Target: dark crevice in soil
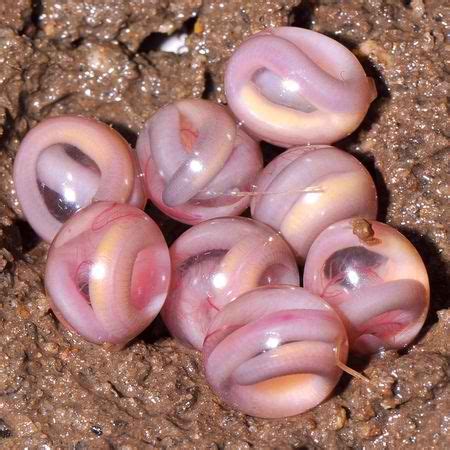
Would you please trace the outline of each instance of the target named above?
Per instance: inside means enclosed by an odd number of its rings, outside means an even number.
[[[43,12],[43,1],[41,0],[33,0],[32,3],[32,11],[30,19],[32,24],[37,28],[35,29],[39,29],[40,21],[41,16]]]
[[[147,36],[141,43],[136,53],[148,53],[152,51],[158,51],[161,47],[163,43],[171,37],[177,34],[184,33],[190,35],[193,31],[194,27],[197,17],[191,17],[183,23],[183,25],[177,30],[170,34],[166,33],[154,32]]]
[[[147,344],[153,345],[158,341],[162,339],[170,337],[170,334],[160,316],[158,315],[152,323],[152,327],[148,327],[135,339],[144,341]]]
[[[24,116],[26,115],[27,107],[27,96],[30,94],[24,90],[20,92],[18,98],[18,112],[20,116]]]
[[[70,43],[72,49],[75,49],[81,46],[84,42],[84,38],[83,37],[79,37],[81,38],[76,39]]]
[[[41,241],[39,237],[31,227],[27,221],[23,220],[16,220],[15,224],[19,234],[19,238],[21,242],[22,246],[22,252],[27,253],[34,249],[39,243]]]
[[[5,118],[4,120],[2,133],[0,137],[0,145],[1,149],[6,147],[6,143],[10,141],[10,140],[12,133],[13,135],[15,122],[12,116],[9,111],[5,107]]]
[[[204,90],[202,94],[202,99],[211,99],[211,98],[214,94],[215,88],[214,81],[211,73],[207,69],[205,72],[205,86]]]
[[[7,424],[3,419],[0,419],[0,438],[4,439],[12,436],[12,433],[9,426]]]
[[[161,46],[170,36],[169,34],[157,32],[153,32],[142,41],[137,51],[139,53],[147,53],[151,51],[157,51]]]
[[[313,0],[303,0],[299,6],[293,8],[289,18],[289,22],[292,26],[311,29],[314,22],[314,10],[317,2]]]
[[[265,166],[269,163],[276,157],[282,153],[285,149],[274,145],[263,141],[262,143],[261,141],[261,147],[263,154],[264,166]]]
[[[136,133],[132,131],[129,127],[123,124],[119,123],[113,123],[115,122],[111,123],[110,124],[114,130],[120,133],[123,138],[134,148],[138,137]]]

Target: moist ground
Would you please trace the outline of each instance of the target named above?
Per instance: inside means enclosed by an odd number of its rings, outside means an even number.
[[[449,129],[446,99],[450,69],[444,43],[450,12],[442,0],[355,0],[351,1],[235,0],[2,0],[0,7],[0,448],[96,448],[100,449],[177,448],[222,449],[273,448],[391,448],[448,449],[450,418],[449,357],[448,265],[450,250],[447,244]],[[47,248],[21,218],[11,179],[12,162],[19,142],[28,129],[46,117],[66,113],[94,116],[113,125],[133,144],[140,126],[159,106],[183,97],[200,97],[224,100],[222,82],[224,63],[243,38],[263,28],[290,23],[323,32],[350,47],[376,81],[380,97],[373,103],[363,127],[339,145],[355,154],[374,175],[381,199],[380,219],[397,227],[412,240],[425,260],[431,278],[432,306],[427,324],[416,343],[402,353],[389,352],[363,360],[351,360],[351,364],[369,377],[378,388],[344,375],[332,399],[300,417],[281,420],[264,420],[248,417],[223,405],[204,382],[199,355],[175,344],[159,321],[121,353],[91,345],[62,328],[49,310],[42,283]],[[179,55],[157,51],[167,35],[178,30],[188,33],[187,52]],[[152,210],[148,212],[157,218],[170,241],[184,228]],[[268,158],[276,153],[269,145],[265,150]]]

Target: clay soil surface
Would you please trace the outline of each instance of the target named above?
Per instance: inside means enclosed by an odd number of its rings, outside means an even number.
[[[450,429],[449,346],[450,319],[447,278],[450,250],[447,244],[449,129],[446,100],[450,68],[445,43],[450,11],[443,0],[343,0],[339,1],[257,0],[1,0],[0,11],[0,447],[6,449],[34,448],[119,449],[164,448],[235,449],[389,448],[448,449]],[[360,59],[369,74],[374,77],[380,94],[361,128],[339,145],[356,155],[374,175],[381,200],[380,219],[397,227],[413,241],[425,260],[431,278],[432,306],[427,323],[415,344],[401,353],[389,352],[363,360],[351,360],[351,365],[364,373],[378,387],[344,376],[332,398],[308,413],[286,420],[262,420],[248,417],[223,405],[212,393],[203,379],[200,355],[176,344],[158,322],[120,353],[89,344],[62,328],[50,311],[43,288],[43,273],[48,246],[39,241],[22,218],[10,173],[17,146],[27,130],[46,117],[67,113],[94,116],[115,126],[133,145],[139,128],[158,107],[182,97],[200,97],[224,100],[222,82],[224,63],[243,38],[266,27],[290,23],[323,32],[348,46]],[[168,35],[181,30],[188,34],[185,52],[179,55],[158,50]],[[168,239],[172,239],[184,228],[148,210],[162,225]],[[267,146],[268,158],[276,152]]]

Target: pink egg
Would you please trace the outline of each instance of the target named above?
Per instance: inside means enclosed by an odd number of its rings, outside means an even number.
[[[186,345],[201,349],[209,326],[216,314],[227,304],[243,293],[259,286],[281,283],[299,285],[299,274],[294,255],[287,244],[278,233],[266,226],[250,219],[242,218],[219,218],[198,224],[187,231],[177,239],[170,249],[172,264],[172,279],[170,291],[162,312],[163,319],[172,335]]]
[[[322,34],[309,30],[293,27],[280,27],[267,30],[252,36],[239,47],[230,58],[225,74],[225,90],[229,107],[247,129],[262,139],[284,147],[307,144],[330,144],[343,138],[356,129],[365,116],[370,104],[376,97],[376,90],[372,79],[367,77],[360,63],[351,51],[336,41]]]
[[[182,100],[165,107],[152,116],[139,136],[137,144],[137,151],[145,179],[148,196],[155,205],[169,216],[184,223],[193,224],[216,217],[240,215],[250,204],[250,192],[254,180],[262,167],[262,155],[257,143],[237,127],[233,119],[225,108],[207,100]]]
[[[330,395],[342,373],[338,365],[346,363],[348,346],[345,328],[335,311],[323,300],[299,287],[275,286],[259,288],[246,293],[224,307],[215,317],[208,331],[203,350],[203,357],[206,377],[213,390],[228,404],[248,415],[270,418],[279,418],[300,414],[318,405]]]
[[[304,275],[304,287],[313,293],[319,295],[332,305],[341,316],[348,330],[351,349],[361,353],[372,353],[382,349],[401,349],[410,343],[416,336],[422,327],[429,307],[429,284],[427,272],[420,256],[412,244],[400,233],[393,228],[383,223],[361,219],[339,221],[322,232],[313,244],[306,260]]]
[[[170,281],[170,258],[168,248],[161,232],[153,220],[142,211],[129,205],[107,202],[97,202],[79,212],[66,222],[54,240],[49,252],[45,276],[45,287],[53,310],[58,318],[67,326],[88,340],[95,343],[109,343],[123,345],[143,331],[153,320],[159,312],[166,298]]]
[[[251,208],[252,218],[269,225],[280,232],[294,250],[299,260],[303,262],[314,239],[328,226],[342,219],[360,216],[375,219],[377,212],[377,193],[371,176],[361,163],[348,153],[331,146],[308,146],[293,148],[281,154],[265,167],[256,181]]]
[[[143,208],[145,204],[145,197],[139,176],[136,158],[126,141],[112,128],[96,120],[77,116],[62,116],[44,120],[27,133],[20,146],[14,162],[14,180],[17,196],[24,214],[33,229],[47,242],[51,242],[63,223],[77,211],[95,201],[113,201],[130,204]]]

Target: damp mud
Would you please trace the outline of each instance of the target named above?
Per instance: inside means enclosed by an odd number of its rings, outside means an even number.
[[[442,0],[325,0],[321,1],[277,0],[3,0],[0,5],[0,445],[2,449],[39,448],[107,449],[176,448],[215,449],[303,449],[386,448],[449,449],[450,421],[449,355],[450,313],[448,306],[449,278],[448,213],[449,126],[446,98],[449,87],[449,59],[445,39],[449,29],[450,7]],[[120,353],[90,344],[63,328],[51,313],[43,288],[43,276],[48,246],[40,241],[22,218],[12,182],[12,165],[20,140],[29,129],[46,117],[64,114],[91,115],[112,125],[133,145],[141,125],[160,107],[173,100],[190,97],[224,100],[222,79],[224,63],[242,39],[264,28],[286,24],[301,26],[323,32],[349,47],[375,80],[379,94],[362,126],[339,145],[359,158],[374,177],[380,196],[380,219],[396,227],[412,241],[422,255],[430,275],[432,298],[427,324],[414,344],[402,352],[388,352],[365,359],[352,359],[349,363],[371,381],[344,376],[331,399],[302,416],[281,420],[265,420],[248,417],[223,405],[205,384],[199,353],[182,348],[169,336],[159,320]],[[169,242],[184,229],[153,209],[147,209],[163,228]],[[271,146],[265,146],[267,159],[277,153]]]

